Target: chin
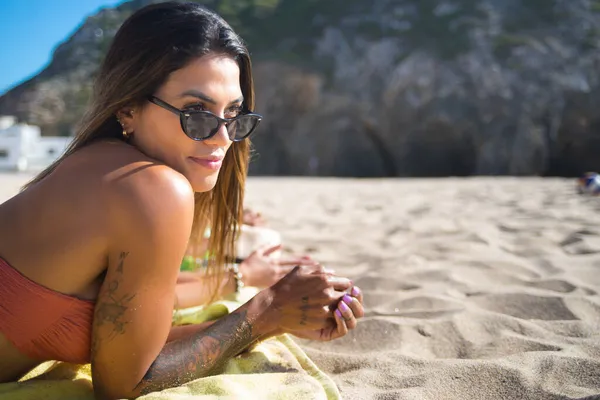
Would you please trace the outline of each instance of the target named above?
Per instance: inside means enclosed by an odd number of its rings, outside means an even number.
[[[189,179],[191,185],[194,192],[207,192],[211,190],[215,187],[218,178],[218,174],[213,174],[208,176],[188,176],[188,181]]]

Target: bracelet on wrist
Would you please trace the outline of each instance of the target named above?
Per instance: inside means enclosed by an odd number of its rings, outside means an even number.
[[[241,273],[239,270],[239,264],[235,263],[233,264],[228,264],[227,266],[227,270],[233,274],[233,276],[235,283],[235,293],[239,293],[244,286],[242,279],[243,278]]]

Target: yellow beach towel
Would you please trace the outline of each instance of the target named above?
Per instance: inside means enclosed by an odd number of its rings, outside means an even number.
[[[338,390],[333,381],[316,366],[297,345],[285,334],[260,343],[248,351],[229,361],[220,375],[202,378],[177,387],[145,395],[139,398],[145,400],[181,400],[196,399],[200,400],[227,399],[288,400],[305,399],[332,400],[341,398]],[[90,366],[53,362],[47,362],[37,367],[18,382],[12,383],[0,384],[0,399],[13,400],[93,400],[93,393]],[[218,318],[236,309],[255,293],[252,288],[245,288],[238,296],[214,303],[209,306],[181,310],[174,314],[174,322],[178,324],[199,323]]]

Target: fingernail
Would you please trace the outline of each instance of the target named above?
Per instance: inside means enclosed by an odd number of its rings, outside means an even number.
[[[341,303],[340,301],[338,308],[339,306],[339,308],[342,312],[346,312],[350,309],[349,308],[346,304],[346,303],[342,301]]]
[[[325,273],[332,274],[336,273],[334,272],[336,271],[332,269],[328,269],[326,268],[324,269]]]
[[[352,296],[353,296],[357,297],[360,293],[359,289],[357,287],[353,287],[351,292]]]
[[[336,316],[341,319],[342,317],[341,313],[339,309],[336,309],[335,312]]]
[[[343,296],[343,302],[344,302],[349,305],[351,304],[353,300],[350,296],[346,294],[346,295]]]

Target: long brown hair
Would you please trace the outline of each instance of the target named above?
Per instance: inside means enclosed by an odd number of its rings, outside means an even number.
[[[240,83],[246,109],[254,110],[254,92],[251,63],[249,54],[242,40],[219,15],[195,3],[163,2],[142,8],[129,17],[117,31],[95,81],[92,101],[73,140],[63,155],[26,185],[24,189],[47,177],[64,159],[80,149],[96,141],[111,139],[123,140],[121,127],[114,114],[125,106],[140,105],[163,84],[171,73],[183,67],[195,58],[214,53],[224,54],[236,60],[240,69]],[[217,296],[217,286],[223,276],[226,257],[235,255],[235,244],[242,216],[245,180],[247,175],[250,145],[249,140],[234,142],[227,153],[215,187],[211,192],[195,194],[195,207],[194,226],[190,240],[191,248],[201,241],[207,224],[212,229],[208,247],[211,255],[207,271],[213,278],[212,297]]]

